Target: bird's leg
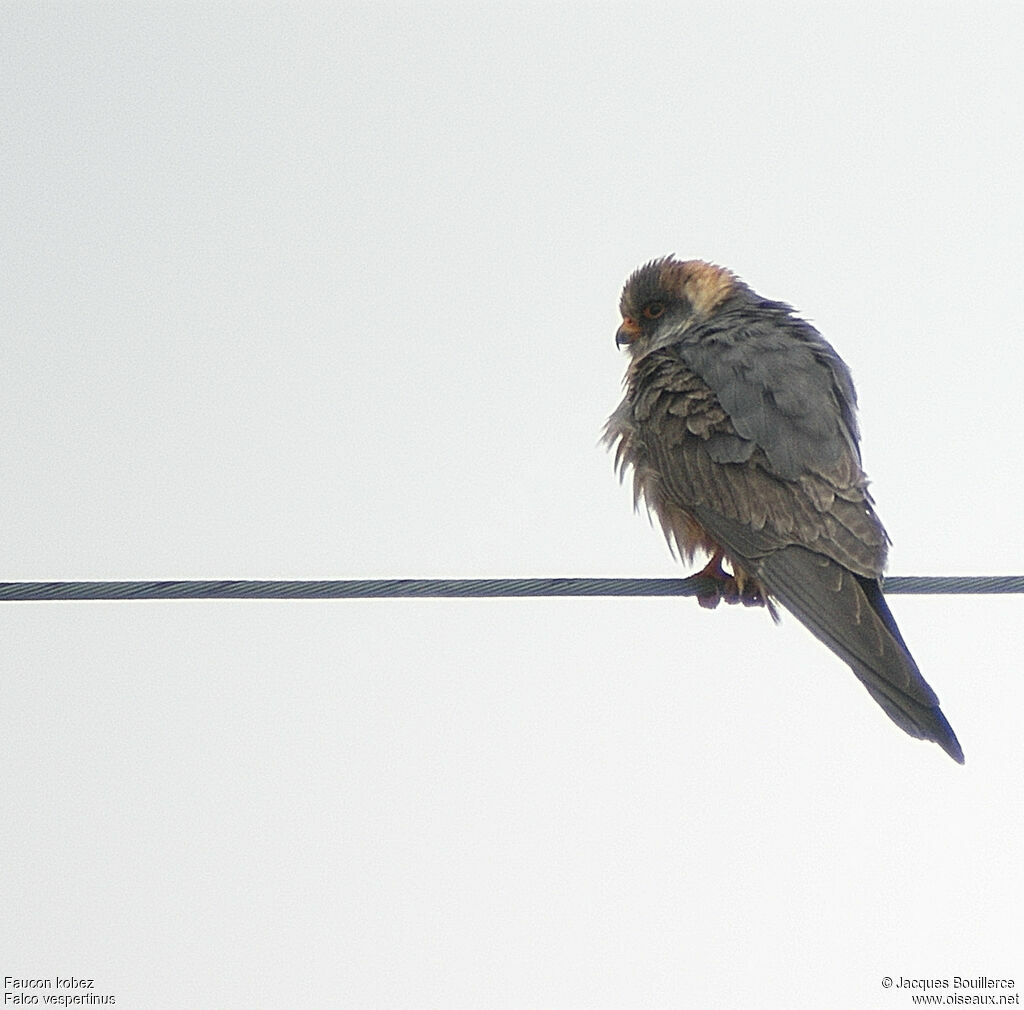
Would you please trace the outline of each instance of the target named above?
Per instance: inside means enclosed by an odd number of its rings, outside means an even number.
[[[728,602],[735,602],[729,598],[737,592],[735,579],[724,571],[721,564],[723,556],[722,548],[717,548],[706,565],[695,577],[701,577],[713,580],[717,584],[710,594],[698,594],[697,598],[700,606],[710,609],[715,609],[723,598]],[[730,591],[729,583],[733,583]]]
[[[723,598],[727,604],[741,603],[746,606],[764,606],[766,602],[758,582],[728,573],[722,568],[723,552],[722,548],[717,548],[705,567],[695,576],[714,580],[717,584],[713,592],[696,597],[703,608],[714,609]]]

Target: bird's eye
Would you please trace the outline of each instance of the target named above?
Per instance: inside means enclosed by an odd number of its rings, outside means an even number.
[[[644,307],[643,312],[644,317],[651,320],[656,319],[663,315],[665,311],[665,304],[658,302],[652,302]]]

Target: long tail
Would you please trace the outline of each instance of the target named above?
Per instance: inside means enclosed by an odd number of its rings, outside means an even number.
[[[766,588],[811,631],[848,664],[886,714],[910,736],[936,742],[951,758],[962,764],[965,759],[956,735],[940,709],[938,698],[922,676],[901,635],[880,588],[876,581],[857,576],[831,559],[798,546],[787,546],[769,553],[753,562],[753,569]]]

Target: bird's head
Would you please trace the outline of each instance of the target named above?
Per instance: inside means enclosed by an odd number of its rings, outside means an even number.
[[[635,271],[625,284],[620,301],[620,310],[623,321],[616,334],[616,346],[628,346],[634,355],[645,353],[667,336],[675,338],[696,321],[710,316],[729,298],[745,286],[727,269],[699,260],[678,261],[670,255],[650,262]]]

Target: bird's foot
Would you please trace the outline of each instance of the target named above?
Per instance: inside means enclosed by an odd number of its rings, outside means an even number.
[[[758,581],[750,579],[740,579],[722,569],[722,551],[716,551],[708,563],[696,576],[714,581],[715,585],[711,592],[697,595],[698,603],[705,608],[714,610],[722,600],[728,604],[741,604],[745,606],[765,606],[767,602]]]

